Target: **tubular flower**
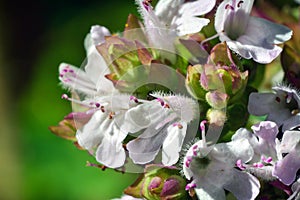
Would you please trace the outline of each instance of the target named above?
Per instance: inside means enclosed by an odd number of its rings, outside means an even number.
[[[258,180],[250,174],[244,171],[240,171],[235,168],[237,160],[242,160],[243,162],[247,162],[251,160],[253,155],[253,150],[248,141],[244,139],[239,140],[226,143],[219,143],[213,146],[207,146],[204,140],[201,140],[192,145],[185,156],[183,166],[183,170],[185,177],[192,181],[186,186],[186,190],[194,189],[199,199],[212,200],[216,199],[221,200],[226,198],[224,189],[232,192],[235,197],[240,200],[246,200],[255,199],[259,192],[260,185]]]
[[[276,93],[251,93],[249,97],[249,101],[248,108],[249,113],[258,116],[267,115],[267,120],[274,121],[278,126],[282,126],[283,131],[292,129],[300,125],[300,116],[299,112],[300,106],[300,97],[296,90],[288,87],[282,86],[277,86],[272,88]]]
[[[233,0],[224,0],[219,6],[216,13],[215,22],[215,28],[221,41],[226,41],[229,48],[237,53],[244,58],[249,59],[253,58],[253,60],[259,63],[271,63],[279,54],[283,50],[279,47],[275,44],[280,44],[290,39],[292,35],[292,31],[286,27],[269,21],[264,19],[255,17],[250,15],[254,0],[241,1]]]
[[[85,47],[87,54],[87,63],[83,70],[66,63],[61,63],[59,67],[59,79],[64,87],[72,91],[76,91],[83,94],[88,96],[92,96],[98,93],[102,93],[113,89],[113,85],[111,81],[110,81],[103,76],[108,73],[109,73],[109,69],[102,56],[97,52],[96,46],[104,42],[104,37],[110,34],[108,30],[104,27],[96,25],[91,28],[90,34],[88,34],[85,40]]]
[[[197,117],[197,103],[193,100],[189,98],[177,95],[167,95],[160,93],[155,93],[151,95],[156,98],[155,100],[141,104],[130,110],[126,113],[125,122],[124,127],[126,131],[133,133],[142,132],[137,139],[131,141],[126,145],[129,152],[129,157],[137,164],[145,164],[153,161],[162,148],[162,163],[167,166],[170,166],[174,164],[178,161],[180,152],[184,141],[188,138],[192,138],[194,133],[189,133],[188,125]]]
[[[195,17],[208,13],[214,7],[216,0],[200,0],[189,2],[182,0],[160,0],[157,4],[154,11],[151,5],[148,0],[136,0],[137,3],[140,9],[140,12],[144,20],[145,29],[148,34],[149,42],[157,48],[161,48],[165,50],[172,50],[175,37],[198,32],[205,26],[209,23],[208,19]]]

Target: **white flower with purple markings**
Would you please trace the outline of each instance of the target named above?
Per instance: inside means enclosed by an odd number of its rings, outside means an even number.
[[[245,139],[241,139],[226,143],[220,143],[209,146],[205,140],[205,134],[203,133],[202,134],[203,139],[192,145],[185,156],[183,162],[183,172],[186,178],[191,181],[186,187],[186,190],[194,189],[199,199],[212,200],[225,200],[226,198],[224,189],[231,192],[238,200],[246,200],[255,199],[259,192],[260,184],[258,180],[254,176],[247,172],[236,169],[236,163],[239,161],[246,163],[252,159],[254,152],[249,142]],[[202,127],[202,132],[206,129]]]
[[[159,92],[150,94],[157,99],[151,101],[145,102],[133,108],[126,113],[125,121],[123,126],[125,130],[131,133],[139,133],[137,139],[130,141],[127,145],[127,150],[128,148],[130,158],[137,164],[146,164],[154,161],[160,151],[162,155],[161,161],[164,165],[169,166],[174,165],[178,161],[182,146],[189,137],[191,140],[196,133],[192,132],[189,132],[189,124],[198,117],[198,105],[196,101],[187,97],[172,94],[168,95]]]
[[[281,53],[282,49],[276,45],[283,43],[291,38],[292,32],[289,28],[258,17],[250,16],[250,14],[254,0],[248,0],[244,1],[238,0],[224,0],[218,7],[215,18],[215,28],[221,41],[226,41],[229,48],[244,58],[249,59],[253,58],[253,60],[259,63],[270,63]]]

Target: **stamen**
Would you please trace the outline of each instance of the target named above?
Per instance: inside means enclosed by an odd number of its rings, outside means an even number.
[[[100,109],[104,114],[105,111],[104,106],[101,106]]]
[[[164,108],[170,108],[169,104],[165,103]]]
[[[225,9],[230,9],[234,11],[234,7],[232,5],[228,4],[225,6]]]
[[[138,99],[134,96],[130,96],[130,100],[136,102],[134,103],[139,103]]]
[[[153,0],[144,0],[142,3],[142,4],[147,11],[149,11],[151,5],[150,5],[152,1]]]
[[[68,100],[69,98],[67,94],[64,94],[60,97],[63,99],[64,99]]]
[[[109,119],[112,119],[115,115],[115,111],[114,113],[113,111],[109,113]]]
[[[191,189],[196,188],[196,184],[194,182],[190,182],[192,183],[187,184],[185,188],[186,191],[187,189],[187,191]]]
[[[181,129],[183,128],[182,124],[181,124],[177,122],[173,124],[173,127],[177,126],[180,130]]]
[[[78,71],[78,73],[71,69],[69,65],[65,66],[60,70],[60,72],[59,77],[62,82],[69,85],[72,84],[76,85],[77,87],[81,87],[91,92],[96,92],[95,84],[89,79],[83,75]]]
[[[265,166],[261,163],[255,163],[254,162],[253,167],[257,168],[261,168]]]
[[[95,103],[95,105],[98,109],[100,107],[100,103]]]
[[[191,161],[192,163],[192,157],[188,156],[185,162],[185,165],[188,169],[190,166]]]
[[[241,159],[240,159],[236,161],[236,165],[239,169],[243,170],[247,169],[246,168],[243,164]]]
[[[155,99],[159,102],[160,102],[161,106],[164,106],[165,104],[165,102],[160,98]]]
[[[88,103],[87,102],[83,102],[79,100],[71,98],[66,94],[64,94],[60,97],[63,99],[68,100],[77,104],[88,107],[93,108],[98,108],[100,107],[100,103],[96,103],[92,102]],[[102,106],[104,110],[104,108],[102,105],[101,108]]]
[[[245,2],[243,1],[239,1],[237,5],[237,7],[241,7],[241,5]]]
[[[279,103],[281,102],[281,100],[278,96],[274,99]]]
[[[205,135],[206,135],[205,129],[205,125],[207,122],[208,121],[204,120],[200,123],[200,127],[202,139],[204,147],[206,147],[206,139]]]
[[[272,157],[264,158],[266,157],[262,155],[261,158],[262,161],[266,163],[271,163],[272,161]]]

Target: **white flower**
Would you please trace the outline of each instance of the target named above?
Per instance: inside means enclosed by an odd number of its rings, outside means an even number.
[[[96,105],[97,108],[93,108],[92,110],[94,113],[89,121],[82,128],[77,130],[76,136],[79,145],[85,149],[89,150],[93,154],[95,154],[96,160],[101,163],[108,167],[113,168],[118,168],[123,166],[125,162],[126,156],[125,151],[123,147],[123,141],[126,137],[128,133],[122,129],[122,124],[124,120],[125,113],[132,107],[130,101],[130,95],[125,95],[117,94],[115,95],[109,95],[105,96],[97,97],[91,101],[90,100],[82,102],[88,105]]]
[[[109,69],[102,56],[97,52],[96,45],[104,42],[104,36],[109,35],[109,31],[104,27],[96,25],[97,26],[92,26],[90,35],[89,33],[85,40],[85,47],[87,54],[87,62],[83,70],[66,63],[61,63],[59,67],[59,78],[63,86],[68,89],[72,91],[76,90],[76,91],[88,96],[92,96],[101,93],[112,90],[113,86],[112,82],[105,78],[104,75],[109,73]]]
[[[216,13],[215,22],[215,28],[221,41],[226,41],[229,48],[248,60],[252,58],[259,63],[269,63],[275,59],[280,53],[283,50],[275,44],[280,44],[290,39],[292,35],[292,31],[286,27],[269,21],[264,19],[251,16],[250,15],[254,0],[241,1],[231,0],[224,0],[219,6]]]
[[[213,146],[207,146],[206,141],[201,140],[192,145],[185,156],[183,166],[183,170],[185,177],[192,181],[186,186],[186,190],[194,188],[199,199],[212,200],[226,200],[224,188],[229,191],[239,200],[249,200],[254,199],[259,193],[260,184],[256,178],[247,172],[241,171],[235,168],[237,161],[242,160],[243,162],[247,162],[251,160],[253,155],[253,150],[246,139],[239,140],[226,143],[219,143]]]
[[[282,140],[278,146],[277,150],[280,155],[286,155],[284,157],[280,156],[280,160],[275,164],[273,172],[273,176],[277,177],[280,181],[286,185],[288,185],[292,184],[295,180],[296,179],[297,173],[300,168],[300,131],[286,131],[283,135]]]
[[[127,145],[127,150],[128,148],[130,158],[137,164],[145,164],[153,161],[162,147],[162,163],[167,166],[171,166],[177,162],[179,158],[179,153],[185,140],[191,139],[195,133],[189,131],[188,125],[197,117],[198,113],[197,102],[189,98],[177,95],[166,95],[159,93],[155,93],[151,95],[157,99],[149,102],[146,102],[133,108],[126,113],[124,129],[131,133],[142,132],[137,139],[130,141]]]
[[[198,32],[205,26],[209,23],[208,19],[195,17],[208,13],[213,8],[215,4],[215,0],[198,0],[190,2],[187,2],[183,0],[160,0],[157,4],[154,11],[148,0],[135,0],[139,6],[141,14],[143,18],[147,34],[151,44],[158,48],[166,50],[172,50],[175,37]]]
[[[104,75],[109,72],[108,68],[104,60],[96,49],[96,46],[104,42],[104,37],[110,33],[106,28],[99,26],[93,26],[85,41],[85,45],[88,60],[84,70],[75,67],[67,64],[62,63],[59,67],[60,74],[60,78],[62,85],[72,91],[78,92],[82,95],[83,100],[79,99],[73,99],[64,94],[62,98],[67,99],[80,106],[80,109],[83,109],[87,115],[92,115],[89,121],[79,129],[77,130],[76,137],[79,145],[88,150],[95,155],[97,161],[108,167],[114,168],[118,168],[124,165],[126,157],[122,142],[128,134],[121,129],[120,122],[124,120],[125,112],[131,107],[137,104],[136,102],[132,102],[131,97],[125,94],[114,93],[115,89],[113,85]]]
[[[300,116],[299,112],[300,106],[300,96],[296,90],[288,87],[282,86],[277,86],[272,88],[276,93],[251,93],[249,97],[249,101],[248,108],[249,113],[253,115],[259,115],[257,116],[267,115],[267,120],[277,122],[278,126],[282,126],[283,131],[289,130],[294,128],[300,125]]]
[[[295,181],[297,172],[300,167],[300,131],[285,131],[280,142],[277,137],[278,131],[278,127],[274,122],[268,121],[264,121],[252,126],[254,134],[249,131],[245,129],[240,129],[233,135],[232,140],[234,141],[242,139],[247,139],[251,145],[254,150],[254,155],[251,161],[251,165],[242,163],[239,167],[247,170],[251,172],[257,176],[264,179],[268,181],[273,180],[277,178],[286,185],[290,185]]]

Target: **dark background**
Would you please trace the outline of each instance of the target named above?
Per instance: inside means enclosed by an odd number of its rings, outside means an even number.
[[[112,170],[102,171],[96,168],[85,166],[87,160],[94,161],[86,152],[77,150],[73,144],[50,133],[48,126],[57,124],[71,109],[70,104],[60,98],[63,91],[58,83],[58,65],[62,62],[66,62],[76,66],[80,66],[85,57],[83,42],[86,35],[89,31],[91,25],[97,24],[106,26],[113,32],[122,31],[129,13],[136,13],[136,7],[133,0],[96,1],[70,0],[65,1],[47,0],[32,2],[16,0],[18,1],[0,1],[0,91],[0,199],[6,200],[13,199],[68,199],[72,200],[81,199],[109,199],[121,196],[122,190],[134,181],[136,175],[118,173]]]

